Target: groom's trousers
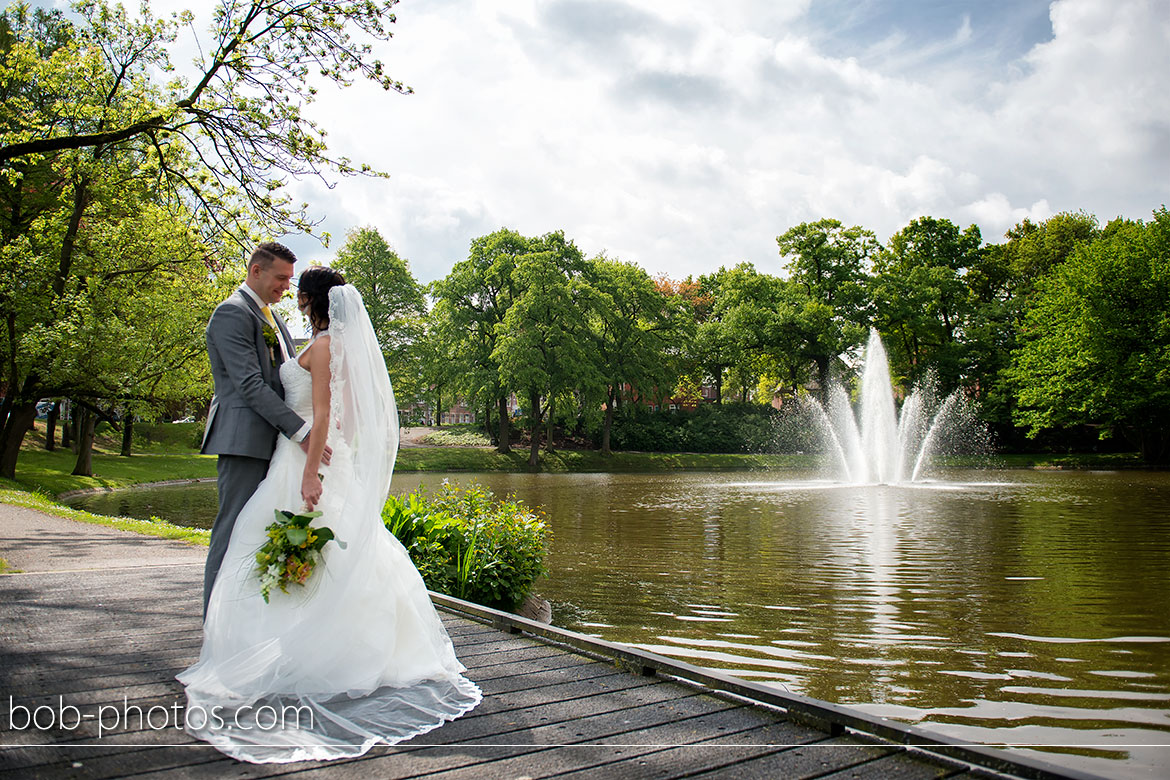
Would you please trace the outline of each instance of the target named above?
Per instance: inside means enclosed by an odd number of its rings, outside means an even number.
[[[269,464],[269,460],[235,455],[218,455],[217,467],[218,512],[211,531],[209,550],[205,568],[203,602],[203,616],[205,620],[213,586],[230,540],[237,517],[242,509],[266,475]]]

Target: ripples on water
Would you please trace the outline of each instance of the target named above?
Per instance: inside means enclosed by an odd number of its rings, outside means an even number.
[[[482,478],[497,492],[515,491],[528,502],[545,506],[553,525],[552,576],[539,589],[556,604],[556,623],[593,635],[933,729],[962,742],[1044,746],[1042,757],[1110,776],[1164,777],[1170,770],[1170,698],[1170,611],[1164,595],[1170,567],[1170,476],[1159,474],[975,472],[910,487],[853,487],[787,478],[745,480],[742,475],[501,475]]]

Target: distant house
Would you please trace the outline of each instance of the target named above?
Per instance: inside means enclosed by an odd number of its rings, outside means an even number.
[[[469,407],[465,401],[458,398],[455,404],[446,409],[439,415],[437,423],[435,414],[430,402],[424,401],[417,402],[399,410],[400,417],[404,420],[416,420],[419,424],[428,426],[437,424],[474,424],[479,421],[478,412],[483,410]],[[520,408],[518,400],[515,394],[511,394],[508,400],[507,406],[510,416],[514,417],[518,415]]]

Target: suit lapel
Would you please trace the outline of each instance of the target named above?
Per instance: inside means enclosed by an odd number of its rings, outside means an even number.
[[[258,320],[263,334],[263,329],[269,327],[268,323],[259,306],[252,297],[241,289],[237,292],[245,301],[250,310]],[[284,340],[290,356],[294,353],[291,347],[291,340],[286,327],[277,313],[273,310],[273,317],[277,324],[277,331],[278,337]],[[282,353],[276,349],[275,359],[278,365],[285,361]],[[268,354],[265,348],[264,355]]]

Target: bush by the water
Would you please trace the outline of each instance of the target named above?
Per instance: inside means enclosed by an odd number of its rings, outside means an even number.
[[[796,451],[781,435],[781,412],[769,405],[744,403],[702,404],[696,410],[652,411],[636,405],[628,405],[615,416],[611,437],[612,449],[653,452],[748,453],[771,453]]]
[[[541,516],[513,497],[498,501],[490,491],[474,483],[463,489],[445,482],[437,494],[429,494],[423,489],[402,497],[390,496],[382,514],[384,523],[408,551],[429,589],[491,607],[511,611],[520,605],[530,592],[537,578],[547,573],[543,562],[550,531]]]

